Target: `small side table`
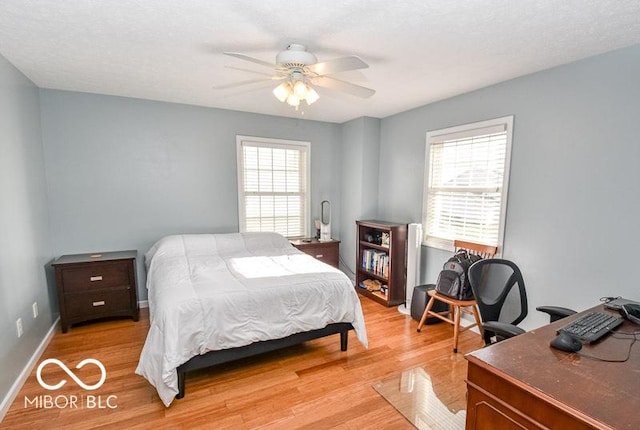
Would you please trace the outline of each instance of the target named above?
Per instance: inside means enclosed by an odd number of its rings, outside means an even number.
[[[301,251],[314,257],[319,260],[338,268],[339,268],[339,247],[340,241],[332,239],[329,241],[320,241],[314,238],[304,238],[302,239],[295,239],[290,241],[292,245]]]
[[[130,317],[137,322],[139,318],[139,311],[137,299],[136,264],[137,250],[122,251],[87,254],[63,255],[52,263],[55,270],[56,282],[62,332],[66,333],[72,324],[107,317]]]

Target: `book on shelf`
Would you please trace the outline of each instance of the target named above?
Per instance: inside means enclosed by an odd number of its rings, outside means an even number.
[[[364,249],[362,257],[362,268],[377,275],[385,278],[388,276],[389,262],[389,257],[387,253],[383,251],[376,250],[370,249]]]

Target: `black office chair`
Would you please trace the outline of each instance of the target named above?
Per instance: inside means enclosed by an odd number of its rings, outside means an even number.
[[[516,264],[508,260],[495,258],[481,260],[473,264],[469,269],[469,278],[472,290],[477,301],[483,329],[485,345],[489,344],[522,334],[526,331],[516,326],[528,315],[528,304],[523,276]],[[552,322],[575,313],[575,311],[566,308],[551,306],[537,307],[537,310],[548,313]]]

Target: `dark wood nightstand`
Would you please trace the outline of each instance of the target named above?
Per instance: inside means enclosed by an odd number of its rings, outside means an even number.
[[[305,238],[303,239],[295,239],[290,241],[292,245],[301,251],[314,257],[319,260],[338,268],[339,268],[339,247],[340,241],[332,239],[329,241],[320,241],[314,238]]]
[[[62,332],[66,333],[70,325],[80,322],[109,317],[131,317],[134,321],[138,321],[139,313],[137,298],[136,265],[137,250],[88,254],[63,255],[52,263],[55,271]]]

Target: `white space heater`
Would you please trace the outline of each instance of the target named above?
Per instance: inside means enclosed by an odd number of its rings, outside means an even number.
[[[321,213],[320,224],[321,222],[320,231],[320,236],[319,240],[322,242],[331,240],[331,209],[330,202],[326,200],[321,202]]]
[[[411,312],[411,304],[414,287],[420,284],[421,249],[422,235],[422,225],[417,223],[410,223],[408,226],[407,255],[406,272],[406,293],[405,304],[403,304],[398,307],[398,311],[409,316]]]

